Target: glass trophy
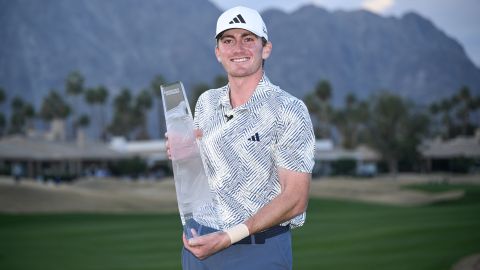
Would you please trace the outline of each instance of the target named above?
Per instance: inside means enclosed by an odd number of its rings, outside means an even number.
[[[199,229],[199,225],[204,225],[201,220],[215,220],[215,217],[205,218],[206,209],[212,205],[212,194],[209,185],[199,145],[194,133],[193,119],[183,85],[180,81],[167,85],[162,85],[161,90],[169,144],[172,162],[177,199],[181,220],[186,237],[189,239],[193,237],[192,228],[198,236],[208,233]],[[214,215],[212,211],[210,215]]]

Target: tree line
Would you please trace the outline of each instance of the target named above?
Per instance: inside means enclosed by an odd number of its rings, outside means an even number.
[[[326,139],[337,138],[338,143],[347,149],[352,149],[362,144],[368,145],[379,152],[386,163],[390,172],[397,172],[400,165],[403,169],[418,171],[421,157],[418,151],[419,146],[423,140],[435,138],[449,139],[459,136],[473,136],[479,125],[480,96],[472,95],[470,89],[466,86],[461,87],[458,91],[450,96],[434,102],[426,107],[386,90],[375,93],[362,100],[353,93],[346,94],[342,107],[334,108],[331,104],[333,91],[329,82],[321,79],[314,90],[304,97],[304,101],[311,115],[315,133],[317,139]]]
[[[15,134],[26,134],[28,130],[33,128],[33,119],[39,119],[47,123],[58,121],[69,122],[69,131],[75,136],[76,132],[95,124],[99,132],[93,138],[105,141],[112,136],[123,136],[129,139],[149,139],[147,124],[147,114],[156,102],[158,112],[159,126],[163,127],[161,108],[161,102],[160,85],[166,82],[162,75],[155,76],[148,87],[141,90],[137,95],[133,94],[131,89],[125,87],[112,99],[113,109],[113,116],[107,120],[107,109],[111,92],[104,84],[93,87],[86,87],[84,75],[77,71],[73,71],[66,77],[64,93],[52,88],[42,100],[39,110],[35,111],[35,107],[18,96],[11,98],[10,116],[8,120],[4,108],[7,97],[6,90],[0,87],[0,123],[0,136]]]
[[[368,145],[379,152],[391,171],[398,171],[398,166],[417,171],[420,158],[418,147],[424,139],[440,137],[446,139],[462,135],[471,137],[479,126],[480,118],[480,96],[474,96],[467,86],[461,87],[456,93],[425,106],[418,104],[391,91],[381,91],[373,94],[364,99],[360,99],[353,93],[346,94],[342,106],[333,107],[332,100],[334,92],[328,80],[320,80],[314,88],[302,99],[309,110],[317,139],[331,139],[346,149],[353,149],[362,144]],[[160,85],[167,82],[162,75],[156,75],[147,87],[139,91],[135,96],[129,88],[123,88],[112,100],[113,115],[107,119],[107,107],[111,93],[108,88],[102,85],[87,88],[84,77],[79,71],[73,71],[66,77],[64,95],[59,91],[52,88],[44,98],[38,111],[29,103],[18,97],[13,97],[10,102],[10,115],[8,120],[5,112],[6,91],[0,87],[0,137],[9,134],[25,134],[32,125],[34,119],[41,119],[47,123],[57,120],[65,121],[69,119],[71,134],[95,123],[99,132],[94,139],[107,140],[113,136],[122,136],[132,140],[151,138],[148,129],[148,114],[155,105],[157,113],[158,128],[162,130],[165,124],[162,112]],[[190,98],[192,110],[200,94],[208,89],[221,87],[227,84],[227,77],[218,75],[211,84],[201,83],[193,85]],[[88,111],[80,110],[87,105]]]
[[[35,111],[34,106],[19,97],[13,97],[11,101],[10,117],[7,119],[4,108],[0,107],[0,137],[12,134],[26,134],[28,130],[33,128],[33,119],[40,119],[48,124],[57,120],[70,122],[69,130],[74,136],[77,131],[95,124],[99,132],[94,139],[107,140],[113,136],[121,136],[131,140],[144,140],[152,138],[148,130],[148,114],[155,106],[157,118],[157,127],[160,131],[165,129],[160,86],[167,82],[161,74],[154,76],[149,86],[141,90],[136,96],[131,89],[125,87],[121,89],[117,95],[110,100],[110,91],[106,86],[86,87],[84,75],[77,71],[73,71],[67,76],[63,93],[55,89],[51,89],[43,99],[39,110]],[[192,111],[200,94],[208,89],[220,87],[227,84],[227,77],[218,75],[213,81],[212,85],[201,83],[194,85],[189,98]],[[7,97],[4,89],[0,87],[0,106],[4,106]],[[107,117],[107,108],[111,100],[113,113],[111,117]],[[87,111],[82,110],[85,106],[89,107]]]

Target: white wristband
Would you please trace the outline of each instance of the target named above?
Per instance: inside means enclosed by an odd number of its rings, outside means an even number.
[[[228,229],[224,230],[224,232],[226,232],[230,238],[231,242],[231,244],[233,244],[237,242],[250,235],[248,227],[244,224],[242,223]]]

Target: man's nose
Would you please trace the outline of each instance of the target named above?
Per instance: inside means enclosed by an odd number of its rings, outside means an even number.
[[[243,51],[245,49],[245,45],[242,41],[239,41],[235,42],[235,43],[233,47],[233,49],[236,53],[236,51]]]

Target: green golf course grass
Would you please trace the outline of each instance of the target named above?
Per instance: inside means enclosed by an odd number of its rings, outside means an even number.
[[[436,184],[410,187],[434,192],[439,190],[462,189],[466,191],[465,197],[456,201],[444,202],[426,206],[408,207],[388,206],[364,203],[314,199],[310,200],[306,223],[302,228],[293,230],[294,269],[396,269],[447,270],[462,257],[480,252],[480,186]],[[0,214],[0,269],[10,270],[25,269],[71,270],[80,269],[84,270],[95,269],[109,270],[134,269],[180,269],[181,227],[178,214],[6,214]]]

